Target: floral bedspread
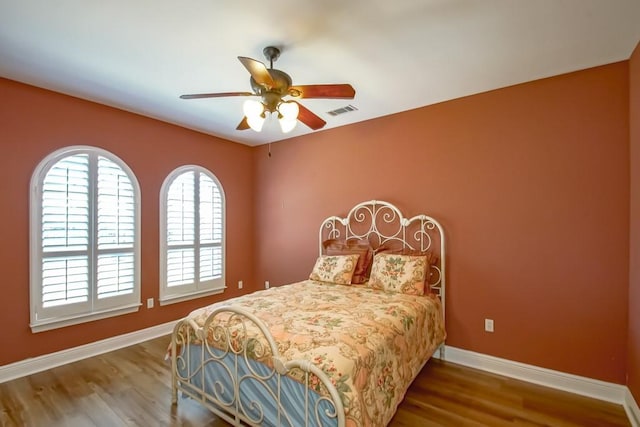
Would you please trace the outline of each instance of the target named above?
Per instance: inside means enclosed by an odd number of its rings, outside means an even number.
[[[211,305],[194,311],[188,317],[201,327],[213,309],[227,305],[239,306],[259,317],[269,328],[283,357],[289,360],[304,359],[312,361],[330,377],[344,402],[347,426],[385,426],[392,418],[408,387],[424,363],[444,340],[445,334],[440,299],[433,295],[416,296],[397,293],[387,293],[360,285],[346,286],[306,280],[301,282],[257,292]]]

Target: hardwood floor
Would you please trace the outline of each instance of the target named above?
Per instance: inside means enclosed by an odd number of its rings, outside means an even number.
[[[430,360],[410,387],[390,426],[592,426],[631,426],[622,406],[532,384],[437,360]]]
[[[169,338],[163,337],[120,350],[0,384],[0,426],[63,426],[67,427],[114,426],[208,426],[219,427],[228,425],[191,400],[181,398],[174,408],[170,402],[170,367],[163,359]],[[425,367],[409,389],[390,426],[630,426],[622,406],[578,396],[432,359]]]

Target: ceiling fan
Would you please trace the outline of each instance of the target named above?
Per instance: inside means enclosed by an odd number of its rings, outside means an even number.
[[[352,99],[355,95],[355,89],[349,84],[292,85],[292,79],[287,73],[273,68],[273,62],[277,60],[280,55],[280,48],[269,46],[262,50],[270,65],[268,69],[264,63],[251,58],[238,56],[238,58],[251,75],[250,82],[253,92],[232,92],[193,94],[181,95],[180,99],[191,99],[242,96],[260,97],[261,101],[250,99],[244,102],[244,117],[235,129],[240,130],[252,129],[260,132],[266,118],[266,112],[276,113],[283,132],[290,132],[299,120],[313,130],[321,129],[326,124],[324,120],[295,100],[283,100],[287,95],[296,98],[323,98]]]

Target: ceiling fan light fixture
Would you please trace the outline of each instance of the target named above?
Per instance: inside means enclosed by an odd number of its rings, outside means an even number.
[[[277,113],[277,118],[284,134],[294,129],[299,121],[312,130],[317,130],[322,128],[327,124],[322,118],[295,101],[283,101],[283,97],[290,96],[302,99],[322,98],[333,99],[354,99],[356,90],[349,84],[318,84],[293,86],[291,77],[283,71],[273,68],[273,64],[280,54],[280,49],[273,46],[268,46],[262,51],[269,62],[269,69],[264,63],[248,57],[238,56],[238,59],[249,73],[252,92],[226,92],[189,94],[181,95],[180,99],[191,99],[245,96],[258,97],[262,100],[248,100],[243,104],[244,116],[235,129],[241,131],[248,129],[260,132],[266,119],[266,113],[272,114]]]
[[[264,124],[266,118],[264,105],[260,101],[249,99],[244,102],[243,111],[246,117],[250,128],[257,132],[261,131]]]

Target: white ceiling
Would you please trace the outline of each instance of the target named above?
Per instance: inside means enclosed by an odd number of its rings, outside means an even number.
[[[267,63],[261,51],[267,45],[279,46],[283,52],[274,67],[291,74],[294,84],[351,83],[356,90],[355,100],[301,100],[304,105],[327,121],[327,129],[536,79],[628,59],[640,39],[640,0],[275,0],[265,1],[243,0],[0,0],[0,76],[123,109],[252,146],[313,132],[300,122],[291,134],[283,135],[276,123],[266,123],[262,133],[234,130],[242,117],[243,97],[185,100],[177,98],[185,93],[250,91],[249,75],[236,56],[247,56]],[[334,118],[325,112],[351,104],[358,110]]]

